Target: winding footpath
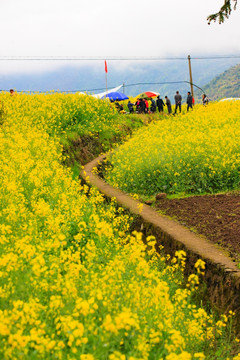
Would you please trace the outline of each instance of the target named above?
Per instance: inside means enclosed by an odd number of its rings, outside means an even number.
[[[215,308],[223,312],[230,310],[235,311],[237,323],[240,324],[240,270],[228,256],[215,245],[204,238],[197,235],[175,221],[167,217],[156,212],[153,208],[134,199],[125,193],[109,185],[97,175],[93,171],[104,159],[106,155],[102,155],[85,165],[80,174],[84,180],[93,186],[97,187],[99,191],[109,198],[116,198],[117,203],[137,216],[140,230],[146,235],[153,235],[157,238],[157,243],[163,245],[166,252],[173,256],[175,251],[181,249],[187,251],[187,273],[192,273],[196,260],[202,258],[206,263],[205,280],[207,284],[207,296]]]

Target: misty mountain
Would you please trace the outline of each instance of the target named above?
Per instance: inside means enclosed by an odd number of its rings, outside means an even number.
[[[208,84],[203,87],[204,91],[211,100],[218,100],[223,98],[236,97],[240,97],[240,64],[237,65],[230,68],[219,75],[213,78]]]
[[[124,83],[123,91],[129,96],[135,96],[141,92],[149,90],[161,92],[160,93],[163,98],[167,94],[171,100],[178,89],[184,98],[190,89],[188,60],[154,61],[130,61],[126,62],[122,61],[108,61],[107,85],[108,89],[112,88]],[[0,74],[0,89],[8,91],[11,87],[19,91],[49,91],[53,90],[58,91],[89,91],[93,93],[97,93],[105,90],[106,86],[104,63],[95,64],[93,62],[87,65],[66,65],[53,71],[10,74]],[[198,59],[192,59],[191,63],[192,67],[193,83],[201,88],[217,76],[232,66],[238,64],[239,59]],[[201,92],[196,92],[196,101],[200,101],[201,97]]]

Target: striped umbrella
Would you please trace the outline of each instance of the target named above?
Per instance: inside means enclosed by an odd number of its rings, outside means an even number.
[[[156,97],[161,94],[157,93],[159,92],[149,91],[145,91],[147,92],[144,92],[138,95],[137,98],[151,98]]]

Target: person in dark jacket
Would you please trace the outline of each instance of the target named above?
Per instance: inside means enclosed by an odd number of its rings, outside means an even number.
[[[165,96],[167,108],[168,108],[168,114],[171,114],[172,112],[171,102],[169,98],[166,96]]]
[[[153,114],[154,113],[156,112],[156,103],[154,99],[151,99],[151,103],[150,110]]]
[[[187,102],[187,111],[189,111],[189,108],[193,109],[192,104],[193,106],[193,100],[192,96],[190,92],[188,92],[187,99],[186,104]]]
[[[133,113],[134,111],[134,107],[133,109],[134,104],[132,103],[131,103],[130,99],[127,105],[130,113]]]
[[[144,99],[140,99],[140,111],[141,113],[145,113],[146,111],[146,104]]]
[[[134,105],[136,106],[136,111],[137,113],[140,112],[140,99],[137,99],[137,100]]]
[[[179,106],[179,111],[181,114],[181,105],[182,97],[179,93],[179,91],[176,91],[176,95],[174,96],[175,104],[175,115],[177,111],[177,109]]]
[[[165,106],[164,102],[163,101],[160,97],[160,96],[161,95],[157,96],[157,99],[156,104],[158,108],[159,113],[160,112],[163,112],[163,106]]]

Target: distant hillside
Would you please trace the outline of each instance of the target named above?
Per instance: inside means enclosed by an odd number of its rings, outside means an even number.
[[[214,100],[218,100],[223,98],[236,97],[240,97],[240,64],[237,65],[232,67],[225,71],[221,74],[217,76],[213,79],[205,86],[204,85],[203,89],[210,99]]]
[[[150,90],[159,92],[163,98],[166,94],[172,101],[177,89],[183,97],[184,102],[186,101],[187,93],[190,89],[189,82],[189,70],[187,56],[185,61],[147,61],[143,62],[131,61],[127,62],[121,61],[108,61],[108,88],[112,88],[124,83],[125,85],[123,91],[129,96],[135,96],[142,92]],[[67,91],[80,91],[91,90],[94,94],[104,90],[106,85],[105,78],[105,68],[102,60],[82,66],[79,64],[66,64],[62,67],[47,71],[22,73],[19,67],[19,73],[9,74],[0,69],[0,89],[7,90],[13,88],[20,92],[21,90],[38,91],[48,91],[52,90]],[[226,70],[238,63],[239,59],[192,59],[192,65],[193,83],[201,88],[216,76],[216,80]],[[201,102],[202,91],[197,92],[197,88],[194,86],[194,95],[196,102]],[[208,91],[206,86],[206,91],[212,99],[215,94],[220,97],[218,90]]]

